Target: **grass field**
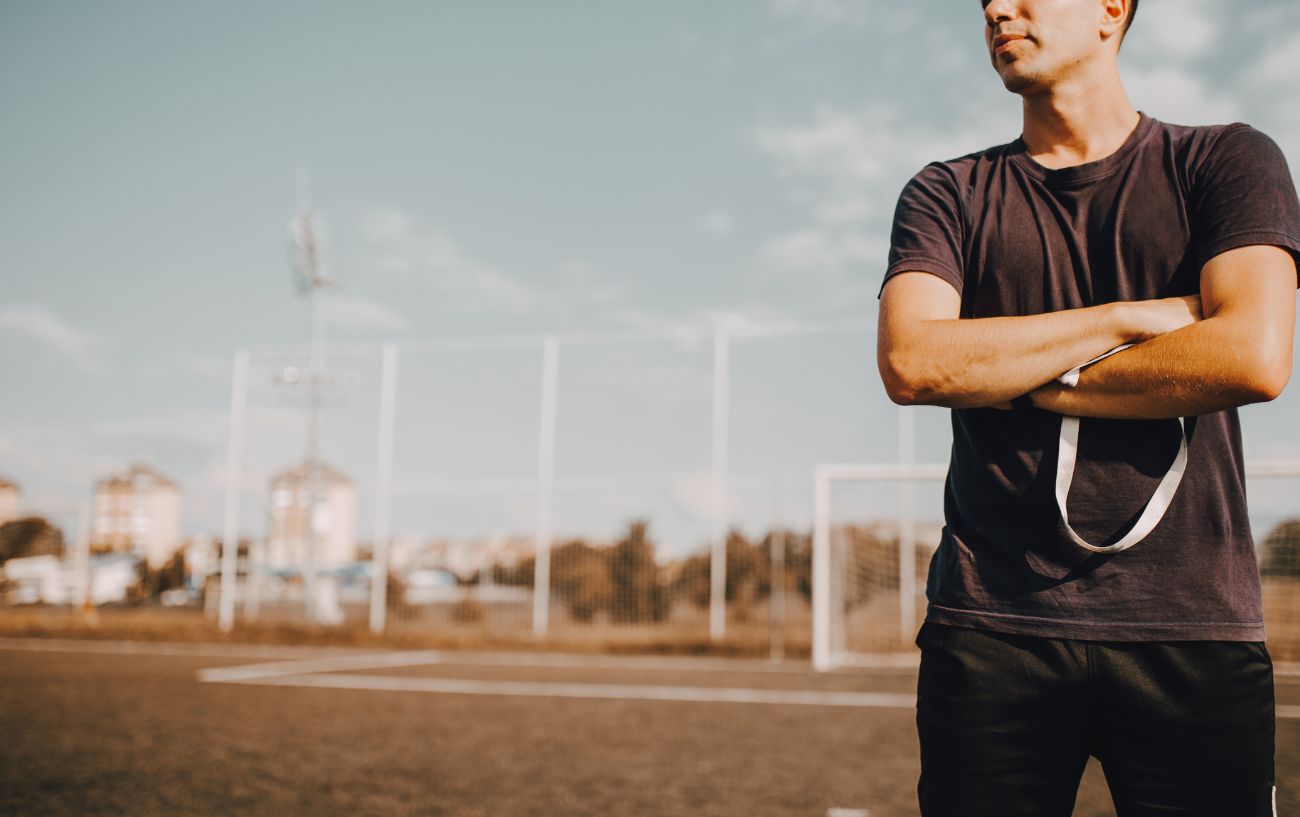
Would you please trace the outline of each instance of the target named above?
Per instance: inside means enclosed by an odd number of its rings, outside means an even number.
[[[0,814],[11,815],[524,815],[782,815],[915,815],[916,748],[913,725],[913,669],[811,673],[805,664],[750,659],[464,651],[390,651],[221,644],[173,644],[26,638],[0,640]],[[1300,811],[1300,674],[1279,675],[1279,814]],[[1099,771],[1090,766],[1075,815],[1113,814]]]

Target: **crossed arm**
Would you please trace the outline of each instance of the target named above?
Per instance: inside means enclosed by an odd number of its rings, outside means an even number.
[[[1024,317],[959,319],[960,296],[947,282],[927,273],[905,273],[890,280],[882,295],[877,349],[879,370],[891,399],[901,404],[931,404],[958,408],[999,407],[1027,392],[1037,407],[1078,417],[1157,418],[1197,415],[1277,397],[1289,380],[1296,309],[1296,264],[1289,253],[1277,247],[1260,245],[1232,249],[1209,260],[1201,271],[1201,296],[1117,303]],[[1086,368],[1075,389],[1054,383],[1060,374],[1123,343],[1140,344]]]

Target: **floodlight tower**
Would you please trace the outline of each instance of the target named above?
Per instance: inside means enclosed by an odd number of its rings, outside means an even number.
[[[306,172],[299,172],[299,197],[296,213],[289,223],[288,232],[290,258],[299,295],[308,297],[310,312],[310,362],[305,377],[309,395],[306,429],[306,454],[307,510],[303,572],[309,616],[320,619],[325,612],[319,605],[316,569],[317,545],[316,523],[320,484],[320,412],[325,371],[325,332],[322,292],[336,282],[326,272],[322,259],[322,233],[320,221],[309,204]]]

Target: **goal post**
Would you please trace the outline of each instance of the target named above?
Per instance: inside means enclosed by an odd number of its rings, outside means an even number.
[[[948,472],[946,463],[886,463],[882,464],[823,464],[814,469],[813,558],[813,665],[818,672],[853,664],[877,664],[913,660],[901,646],[911,642],[916,628],[916,606],[922,594],[917,569],[915,486],[918,481],[942,481]],[[881,525],[834,526],[831,490],[838,484],[856,482],[897,482],[901,486],[893,530],[883,529]],[[885,637],[879,640],[880,649],[866,650],[850,646],[850,629],[860,621],[877,633],[883,626]],[[851,610],[856,610],[853,623],[849,621]]]

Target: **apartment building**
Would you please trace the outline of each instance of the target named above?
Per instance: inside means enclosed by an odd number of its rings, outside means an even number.
[[[165,565],[180,548],[180,491],[176,482],[149,465],[135,462],[122,471],[100,480],[95,484],[91,525],[91,550],[96,553],[117,552],[133,553],[156,569]]]
[[[306,565],[312,462],[305,462],[273,476],[270,485],[269,528],[266,547],[266,565],[273,570],[299,570]],[[319,570],[328,570],[352,563],[358,559],[356,536],[356,499],[355,486],[349,478],[336,468],[322,461],[315,461],[317,501],[312,527],[315,540],[314,567]]]

